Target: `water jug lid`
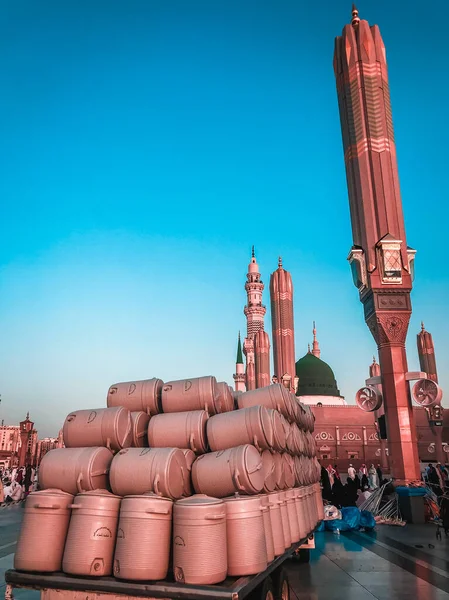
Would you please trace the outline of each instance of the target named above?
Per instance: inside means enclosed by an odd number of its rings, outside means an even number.
[[[244,451],[244,462],[249,481],[250,481],[253,488],[258,491],[262,490],[264,483],[264,473],[262,459],[259,453],[255,447],[247,444]]]
[[[113,498],[121,499],[121,496],[116,495],[104,489],[94,489],[96,490],[92,490],[80,493],[78,496],[87,496],[91,497],[96,496],[106,497]]]
[[[223,504],[223,500],[208,496],[204,494],[197,494],[191,496],[187,498],[176,501],[176,505],[190,506],[199,505],[214,505]]]
[[[60,496],[73,497],[73,494],[68,493],[56,488],[47,488],[42,490],[32,492],[28,495],[30,496],[45,495],[55,495]]]

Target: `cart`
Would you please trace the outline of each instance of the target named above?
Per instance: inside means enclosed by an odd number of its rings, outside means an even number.
[[[8,570],[5,574],[6,587],[5,600],[14,600],[14,589],[21,588],[41,591],[41,600],[137,600],[141,597],[162,600],[245,600],[290,600],[290,588],[287,574],[283,566],[286,561],[296,557],[302,562],[308,562],[310,555],[310,549],[315,546],[313,533],[305,539],[294,544],[281,555],[274,559],[265,570],[255,575],[240,577],[229,577],[220,584],[210,585],[190,585],[179,583],[169,579],[156,582],[130,582],[118,580],[112,577],[102,577],[98,578],[71,576],[61,573],[33,573]]]

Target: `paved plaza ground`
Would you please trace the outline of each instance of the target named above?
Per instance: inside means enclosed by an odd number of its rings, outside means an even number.
[[[444,536],[438,541],[435,535],[436,528],[432,525],[415,526],[407,525],[406,527],[378,526],[376,533],[348,533],[337,536],[331,533],[321,533],[316,536],[317,549],[313,551],[310,564],[300,564],[292,559],[286,566],[290,579],[292,600],[385,600],[389,599],[406,600],[449,600],[449,539]],[[14,551],[23,513],[22,505],[0,509],[0,595],[5,591],[4,572],[12,567]],[[40,593],[27,590],[15,590],[15,597],[21,600],[38,600]]]

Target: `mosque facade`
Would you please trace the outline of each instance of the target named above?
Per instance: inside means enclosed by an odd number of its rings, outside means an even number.
[[[248,297],[244,312],[247,319],[247,336],[244,341],[245,353],[239,335],[237,347],[236,369],[233,377],[236,392],[263,387],[269,383],[280,383],[294,390],[300,401],[312,407],[316,420],[314,433],[318,455],[323,464],[337,464],[339,468],[345,470],[351,463],[357,466],[366,463],[380,464],[386,473],[390,471],[388,443],[382,438],[382,411],[365,412],[341,393],[332,367],[323,360],[315,322],[312,329],[313,340],[304,356],[295,361],[295,334],[293,316],[293,285],[291,274],[283,268],[282,259],[278,260],[278,269],[270,276],[270,297],[273,346],[264,327],[265,307],[263,303],[264,288],[255,253],[253,248],[245,288]],[[412,410],[416,429],[418,453],[420,462],[449,462],[449,411],[441,411],[441,426],[435,425],[429,410],[420,406],[413,406]],[[432,336],[422,325],[417,337],[417,347],[421,370],[434,380],[438,381],[435,352]],[[361,381],[380,374],[380,366],[373,356],[373,361],[361,375]],[[258,332],[264,333],[264,345],[254,344]],[[255,288],[247,283],[258,283]],[[270,376],[270,364],[274,369]]]

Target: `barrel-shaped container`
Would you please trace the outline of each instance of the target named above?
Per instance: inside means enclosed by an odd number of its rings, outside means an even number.
[[[285,470],[284,472],[285,464],[281,454],[275,453],[273,455],[274,464],[275,468],[274,473],[276,485],[276,490],[283,490],[285,487]]]
[[[208,418],[208,413],[202,409],[197,411],[192,411],[157,415],[151,418],[148,428],[148,439],[150,447],[156,448],[169,447],[184,449],[189,449],[197,454],[201,454],[207,451],[206,425]]]
[[[185,456],[182,450],[174,448],[127,448],[116,454],[112,462],[110,472],[110,484],[113,492],[120,496],[139,495],[149,492],[153,492],[159,496],[174,499],[182,498],[187,485],[186,480],[188,473]]]
[[[129,446],[132,444],[132,428],[131,415],[128,409],[120,406],[118,407],[74,411],[66,417],[63,427],[63,436],[65,447],[69,448],[74,447],[89,447],[104,446],[116,451]]]
[[[287,489],[294,487],[296,481],[295,472],[295,466],[293,457],[287,453],[283,453],[282,456],[284,476],[284,487]]]
[[[275,464],[273,454],[268,450],[264,450],[261,454],[263,466],[264,478],[264,483],[263,490],[266,492],[270,492],[276,490],[276,479]]]
[[[272,527],[274,552],[275,556],[279,556],[285,552],[286,545],[285,544],[284,532],[280,507],[281,507],[281,501],[279,496],[279,492],[274,492],[267,494],[270,517]]]
[[[138,411],[134,412],[131,412],[132,428],[132,447],[140,448],[144,447],[148,447],[148,439],[147,435],[148,427],[149,420],[150,418],[148,414],[142,411]]]
[[[226,382],[217,382],[216,386],[217,396],[217,405],[221,413],[228,412],[234,410],[234,399],[233,394],[230,388]]]
[[[189,498],[183,499],[175,503],[173,515],[173,570],[176,582],[191,584],[209,585],[221,582],[226,578],[227,571],[226,509],[223,501],[203,495],[195,495]]]
[[[321,490],[320,485],[319,483],[315,483],[313,486],[314,488],[315,498],[317,509],[318,522],[323,520],[325,515],[324,512],[324,508]]]
[[[275,556],[274,552],[273,529],[272,531],[271,517],[269,507],[269,497],[265,494],[260,494],[260,502],[261,502],[264,525],[265,536],[267,557],[267,562],[270,563],[273,561]]]
[[[128,496],[122,500],[120,514],[114,558],[114,576],[119,579],[137,580],[160,580],[165,579],[168,571],[171,542],[172,518],[172,501],[152,494],[146,495],[134,495]]]
[[[162,405],[164,413],[168,413],[201,410],[206,410],[210,416],[221,411],[218,405],[218,400],[217,383],[215,377],[211,376],[203,377],[166,382],[162,389]]]
[[[44,455],[39,468],[39,485],[41,489],[56,488],[73,495],[85,491],[109,488],[109,480],[108,476],[113,455],[109,449],[102,447],[94,447],[90,448],[59,448],[51,450]]]
[[[307,531],[307,536],[312,531],[313,527],[313,521],[310,509],[308,498],[308,491],[307,486],[302,486],[301,489],[302,502],[303,514],[305,523],[305,527]]]
[[[292,543],[296,543],[300,540],[299,525],[297,511],[295,497],[295,493],[293,489],[289,489],[285,491],[285,493],[287,510],[289,522]]]
[[[252,444],[260,451],[273,447],[273,430],[269,412],[264,406],[254,406],[249,408],[229,412],[211,417],[207,423],[207,436],[210,447],[212,451],[218,451],[246,444]]]
[[[282,525],[284,536],[285,547],[286,549],[290,547],[292,543],[289,518],[288,515],[286,496],[285,491],[280,491],[279,494],[280,506],[282,522]]]
[[[107,396],[107,407],[122,406],[133,412],[136,411],[143,411],[150,415],[154,415],[161,412],[161,397],[163,381],[157,378],[152,379],[117,383],[110,386]]]
[[[273,434],[273,450],[279,452],[285,451],[286,447],[286,421],[284,417],[276,410],[269,410],[270,417],[272,422]]]
[[[251,406],[261,405],[273,409],[277,410],[283,414],[285,418],[290,419],[290,413],[287,406],[286,396],[284,390],[286,389],[280,384],[274,384],[245,392],[238,396],[238,402],[239,408],[247,408]]]
[[[306,517],[303,498],[304,498],[303,488],[296,487],[293,489],[298,522],[299,535],[299,539],[302,540],[306,538],[309,532],[308,527],[307,517]]]
[[[27,497],[21,529],[14,556],[14,568],[18,570],[37,572],[53,572],[61,570],[64,548],[71,512],[70,506],[73,501],[73,496],[58,489],[48,489],[43,491],[33,492]]]
[[[110,493],[105,490],[96,490],[77,495],[71,507],[72,511],[62,563],[62,570],[68,574],[100,577],[112,575],[113,557],[117,531],[121,498]]]
[[[264,481],[264,475],[262,459],[255,447],[250,445],[243,445],[234,448],[202,455],[197,458],[192,467],[192,481],[195,492],[218,498],[227,497],[237,492],[252,495],[257,494],[263,489]]]
[[[191,496],[194,492],[192,484],[191,473],[193,464],[196,459],[196,455],[192,450],[186,449],[181,449],[184,455],[186,460],[187,471],[187,475],[185,478],[185,485],[183,495],[185,497]]]
[[[259,496],[251,497],[243,497],[237,496],[225,499],[227,518],[226,524],[227,536],[228,575],[233,576],[249,575],[259,573],[267,568],[267,552],[263,514],[263,509]]]

